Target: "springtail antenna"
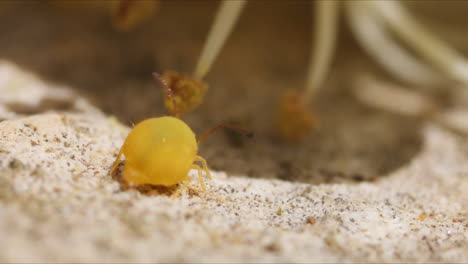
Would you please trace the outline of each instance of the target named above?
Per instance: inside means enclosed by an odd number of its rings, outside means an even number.
[[[242,128],[237,127],[232,125],[226,124],[221,124],[211,129],[205,133],[198,139],[198,143],[202,142],[212,134],[218,130],[222,128],[226,128],[231,129],[246,135],[248,137],[253,137],[253,133],[252,132]]]
[[[174,111],[173,112],[176,117],[178,117],[180,116],[180,112],[178,110],[174,94],[174,91],[168,86],[166,82],[161,76],[161,75],[155,72],[153,72],[153,76],[154,78],[161,86],[166,92],[166,94],[172,101],[174,108],[173,106]]]

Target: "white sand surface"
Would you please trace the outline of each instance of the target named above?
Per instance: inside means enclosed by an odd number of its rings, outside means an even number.
[[[211,196],[186,192],[179,198],[172,200],[167,193],[157,188],[128,189],[121,186],[117,180],[108,175],[108,170],[125,136],[125,131],[118,128],[113,121],[100,114],[47,113],[24,118],[0,122],[0,235],[2,241],[1,262],[89,261],[95,262],[108,261],[179,262],[200,261],[325,262],[360,261],[384,262],[399,261],[422,261],[464,262],[468,260],[467,226],[468,182],[468,147],[467,142],[429,123],[424,130],[424,148],[411,163],[381,180],[372,183],[315,185],[274,180],[261,180],[214,171],[215,180],[208,182],[209,191],[224,198],[223,203]]]

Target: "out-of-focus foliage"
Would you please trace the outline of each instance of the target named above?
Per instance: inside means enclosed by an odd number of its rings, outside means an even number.
[[[157,10],[159,6],[159,1],[155,0],[147,0],[143,1],[131,0],[121,0],[119,1],[110,1],[112,12],[112,22],[114,26],[117,30],[126,31],[130,30],[139,24],[149,19]]]
[[[60,8],[81,9],[86,13],[86,9],[99,9],[109,14],[111,23],[116,30],[121,31],[129,31],[148,20],[156,13],[159,7],[159,0],[99,0],[51,0],[47,3],[54,7]]]
[[[113,1],[108,1],[88,0],[73,1],[67,0],[50,0],[46,3],[53,7],[62,8],[99,8],[104,9],[109,7],[111,2],[115,2]],[[121,2],[119,1],[114,1],[117,2]]]

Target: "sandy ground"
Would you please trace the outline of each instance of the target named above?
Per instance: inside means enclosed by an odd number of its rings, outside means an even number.
[[[465,136],[453,133],[428,119],[409,117],[370,107],[358,101],[351,93],[350,80],[362,70],[385,76],[359,49],[346,31],[342,32],[339,52],[330,78],[314,104],[320,125],[312,136],[297,146],[281,142],[274,133],[271,116],[277,97],[285,88],[302,86],[308,52],[308,33],[307,1],[283,3],[256,2],[247,9],[239,26],[207,80],[211,87],[204,104],[196,111],[183,117],[197,134],[224,121],[234,120],[252,129],[256,135],[251,141],[225,132],[212,137],[200,146],[200,154],[207,159],[215,177],[209,184],[209,191],[223,198],[222,202],[209,195],[186,192],[178,199],[170,200],[171,190],[152,187],[128,188],[117,173],[114,177],[108,176],[108,170],[129,129],[112,117],[128,125],[148,117],[163,115],[161,93],[151,80],[150,71],[170,69],[190,72],[207,30],[215,6],[209,2],[166,4],[153,23],[128,34],[114,33],[108,25],[108,17],[97,11],[75,11],[28,3],[0,6],[0,30],[10,33],[0,36],[0,126],[0,262],[59,261],[153,261],[168,262],[211,261],[316,262],[371,261],[468,262],[467,228],[468,224],[468,142]],[[421,90],[444,109],[461,108],[462,117],[466,115],[467,94],[459,88],[441,90]],[[465,117],[457,121],[466,125]],[[175,22],[177,32],[170,29]]]
[[[468,259],[467,222],[468,187],[467,142],[434,125],[426,124],[424,131],[424,148],[408,166],[403,167],[383,179],[373,183],[312,185],[276,180],[253,179],[221,172],[214,172],[215,180],[208,182],[210,192],[222,197],[222,201],[209,195],[186,192],[176,200],[169,197],[172,191],[148,186],[133,189],[120,184],[120,171],[116,177],[108,176],[108,170],[126,133],[102,115],[50,113],[0,123],[0,189],[0,233],[3,241],[0,256],[2,262],[132,261],[185,262],[199,261],[326,262],[358,261],[385,262],[401,261],[442,262],[463,262]]]

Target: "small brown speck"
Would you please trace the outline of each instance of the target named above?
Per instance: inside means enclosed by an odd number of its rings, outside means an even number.
[[[272,243],[270,244],[269,244],[265,246],[265,250],[269,251],[270,252],[275,252],[280,251],[280,249],[277,244],[273,243]]]
[[[3,153],[8,154],[12,152],[7,150],[1,149],[0,148],[0,153]]]
[[[428,215],[426,213],[422,213],[418,216],[417,220],[422,221],[424,221],[427,217]]]
[[[277,215],[280,216],[282,216],[282,209],[280,206],[277,211]]]
[[[12,169],[19,169],[24,167],[24,164],[20,161],[16,159],[14,159],[10,161],[9,166]]]
[[[316,218],[312,216],[310,216],[306,218],[306,222],[309,224],[314,225],[316,222]]]

